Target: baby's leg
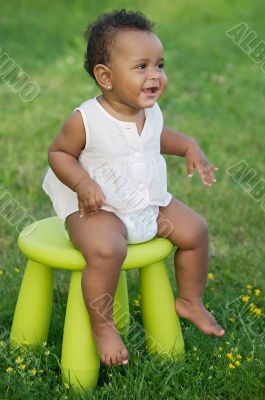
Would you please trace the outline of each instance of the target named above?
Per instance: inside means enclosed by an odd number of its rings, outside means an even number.
[[[173,197],[168,206],[159,208],[160,212],[157,220],[158,224],[158,237],[167,237],[177,248],[174,259],[175,267],[175,272],[178,289],[178,297],[176,300],[176,308],[177,312],[181,317],[189,319],[192,322],[201,330],[205,333],[220,336],[224,335],[224,330],[219,326],[212,315],[205,308],[202,301],[207,278],[208,258],[208,241],[207,224],[198,214]]]
[[[82,253],[87,263],[82,276],[82,289],[85,303],[90,316],[91,326],[101,360],[104,363],[109,366],[111,365],[128,362],[128,353],[124,344],[113,322],[113,301],[115,294],[122,265],[127,253],[127,230],[124,224],[117,216],[110,212],[103,210],[99,210],[98,214],[85,214],[81,219],[77,212],[68,216],[66,223],[70,239],[74,244]]]

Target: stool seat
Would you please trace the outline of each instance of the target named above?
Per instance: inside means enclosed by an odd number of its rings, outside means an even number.
[[[30,259],[43,264],[52,266],[59,269],[78,270],[82,270],[85,265],[85,260],[80,251],[75,248],[72,243],[65,234],[64,228],[62,223],[58,217],[52,217],[41,220],[35,222],[21,232],[18,241],[18,245],[22,253]],[[143,267],[164,259],[172,252],[174,246],[169,240],[160,238],[155,238],[146,242],[138,244],[128,244],[128,252],[125,260],[121,269],[126,270]]]
[[[28,259],[27,266],[23,278],[14,315],[10,338],[11,346],[22,344],[26,341],[31,345],[40,344],[47,340],[52,308],[54,269],[71,270],[71,276],[67,302],[62,347],[61,364],[62,380],[79,390],[87,390],[95,387],[97,383],[100,362],[92,332],[89,316],[84,303],[81,287],[81,281],[82,271],[85,265],[85,260],[80,251],[76,249],[67,237],[61,220],[57,217],[53,217],[34,222],[19,234],[18,244],[21,251]],[[175,357],[184,352],[184,344],[178,316],[175,310],[175,302],[164,260],[172,251],[174,246],[168,239],[153,238],[152,240],[138,244],[128,244],[128,250],[126,258],[121,268],[120,276],[113,304],[113,315],[116,326],[121,335],[127,335],[129,331],[130,316],[126,275],[126,270],[135,268],[139,269],[142,318],[145,336],[146,346],[149,353],[158,353],[166,357]],[[94,299],[102,304],[103,299]],[[137,331],[141,328],[137,325]]]

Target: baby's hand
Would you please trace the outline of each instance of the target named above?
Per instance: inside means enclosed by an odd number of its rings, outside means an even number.
[[[203,183],[207,186],[211,186],[216,180],[214,176],[214,171],[219,169],[209,163],[206,157],[196,142],[189,146],[185,154],[187,170],[189,178],[193,177],[194,169],[197,169],[201,179]]]
[[[83,217],[85,210],[92,214],[97,213],[99,208],[102,206],[105,201],[105,197],[103,192],[98,184],[92,179],[88,177],[88,178],[83,180],[75,186],[75,191],[78,197],[79,213],[80,218]]]

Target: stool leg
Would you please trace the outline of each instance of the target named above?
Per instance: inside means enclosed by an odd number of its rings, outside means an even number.
[[[33,261],[29,260],[25,271],[18,298],[12,325],[10,340],[12,346],[27,341],[28,343],[33,345],[40,344],[47,340],[52,307],[53,285],[53,269],[45,265],[40,264]]]
[[[96,347],[92,334],[89,318],[84,302],[81,287],[81,271],[73,271],[71,277],[69,292],[65,319],[61,361],[62,375],[63,382],[69,383],[76,389],[81,391],[91,389],[95,387],[97,383],[100,364],[99,356]]]
[[[144,267],[140,269],[140,280],[141,302],[143,321],[147,336],[147,348],[150,353],[161,353],[173,356],[184,352],[184,344],[179,319],[175,309],[175,302],[171,286],[164,261],[161,261],[154,264]]]
[[[113,311],[113,315],[116,326],[119,331],[121,335],[127,335],[129,331],[130,318],[129,309],[128,293],[126,275],[126,271],[121,271],[119,281],[114,300]]]

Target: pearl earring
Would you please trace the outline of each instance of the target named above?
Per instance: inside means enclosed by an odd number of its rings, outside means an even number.
[[[106,87],[109,89],[111,89],[111,86],[109,85]]]

